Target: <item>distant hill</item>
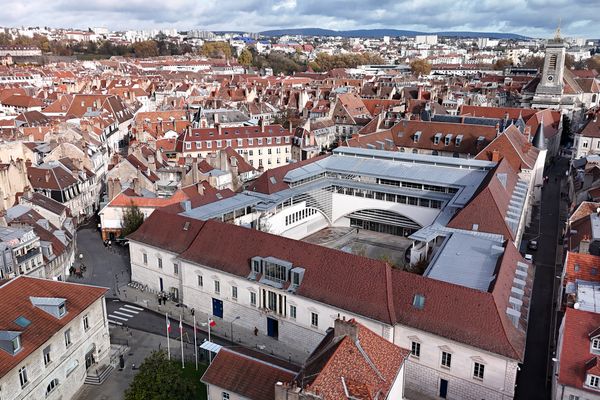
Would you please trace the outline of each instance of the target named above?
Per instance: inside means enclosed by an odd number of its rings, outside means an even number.
[[[428,33],[408,30],[386,29],[372,29],[350,30],[339,31],[319,28],[292,28],[288,29],[267,30],[259,33],[266,36],[298,35],[307,36],[330,36],[353,37],[377,37],[390,36],[394,37],[401,36],[411,36],[431,34],[435,34],[439,36],[454,37],[463,37],[476,38],[485,37],[493,39],[530,39],[522,35],[510,33],[488,32],[470,32],[466,31],[458,32],[450,31],[434,32]]]

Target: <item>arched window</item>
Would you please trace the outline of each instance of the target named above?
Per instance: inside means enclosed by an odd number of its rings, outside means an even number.
[[[51,393],[58,387],[59,383],[58,379],[55,378],[48,384],[46,392],[46,396],[47,396]]]

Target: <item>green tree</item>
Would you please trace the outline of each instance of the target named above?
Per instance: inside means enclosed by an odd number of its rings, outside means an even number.
[[[125,393],[125,400],[186,400],[195,398],[196,394],[196,388],[193,382],[185,378],[182,370],[180,366],[173,362],[168,360],[165,351],[155,351],[148,356],[141,365],[137,374],[129,387]]]
[[[590,70],[595,69],[598,71],[600,71],[600,56],[596,55],[586,60],[586,68]]]
[[[144,214],[140,210],[138,206],[134,205],[132,201],[130,206],[124,211],[123,216],[121,235],[124,237],[136,231],[142,224],[144,220]]]
[[[238,63],[246,67],[250,66],[252,64],[253,58],[252,53],[247,49],[243,49],[238,58]]]
[[[432,68],[430,62],[429,64],[426,60],[417,58],[410,63],[411,72],[418,77],[422,76],[423,75],[428,75],[431,71]]]

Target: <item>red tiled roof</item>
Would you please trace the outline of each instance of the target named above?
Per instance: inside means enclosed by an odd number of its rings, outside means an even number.
[[[278,366],[272,362],[269,362],[269,358],[263,360],[239,353],[232,349],[222,348],[212,362],[200,381],[234,393],[248,399],[257,400],[274,400],[275,396],[275,384],[279,382],[290,382],[298,371],[291,371]]]
[[[485,160],[489,161],[493,159],[494,152],[497,151],[500,158],[508,160],[512,167],[518,171],[525,169],[532,170],[539,154],[539,149],[535,148],[528,140],[526,136],[522,134],[516,126],[510,125],[507,129],[484,148],[475,158],[479,160]]]
[[[525,333],[507,322],[506,307],[508,296],[504,300],[505,281],[513,278],[517,260],[522,261],[518,253],[509,241],[499,275],[499,282],[492,286],[491,292],[485,292],[424,277],[389,267],[386,263],[311,244],[212,220],[205,222],[178,216],[174,219],[172,215],[157,209],[145,222],[140,229],[130,236],[131,240],[181,253],[179,257],[190,262],[208,266],[236,276],[247,277],[250,272],[250,259],[255,256],[281,258],[306,269],[303,281],[295,294],[393,326],[397,322],[515,359],[522,360]],[[426,306],[422,309],[416,309],[412,305],[416,293],[426,296]],[[186,220],[191,223],[188,231],[182,230]]]
[[[515,232],[511,230],[505,220],[513,190],[517,182],[518,178],[517,173],[507,161],[503,159],[488,175],[481,185],[478,190],[465,207],[456,213],[448,225],[449,227],[467,230],[472,230],[474,224],[478,224],[478,230],[484,232],[500,234],[507,238],[515,239]],[[505,187],[498,176],[506,176],[506,185]]]
[[[560,367],[558,373],[558,382],[563,385],[581,389],[593,393],[598,393],[586,388],[584,385],[586,378],[587,368],[586,364],[596,355],[590,354],[590,334],[600,327],[600,314],[571,308],[567,308],[563,321],[564,327],[562,346],[560,350]]]
[[[336,321],[336,324],[348,324],[355,325],[357,330],[357,342],[350,336],[346,335],[339,337],[326,336],[324,341],[331,340],[325,347],[322,343],[313,354],[317,353],[317,357],[314,361],[309,358],[304,374],[309,373],[317,376],[302,376],[311,383],[306,388],[309,392],[316,393],[324,400],[334,400],[346,398],[346,388],[353,393],[356,399],[365,399],[386,398],[409,352],[408,350],[399,347],[383,338],[356,321]],[[345,389],[342,379],[347,383]],[[331,350],[326,347],[331,346]],[[313,363],[317,365],[313,368]]]
[[[14,356],[0,350],[0,376],[4,376],[53,336],[97,300],[104,296],[107,289],[99,287],[41,279],[30,277],[20,276],[0,286],[0,297],[2,305],[2,311],[0,315],[0,326],[5,330],[22,332],[21,337],[22,350]],[[65,298],[67,313],[60,320],[32,304],[29,297]],[[14,322],[20,315],[32,322],[28,327],[22,328]]]
[[[587,281],[600,282],[600,256],[572,252],[568,251],[565,261],[564,276],[564,283],[573,282],[577,280],[583,280]]]

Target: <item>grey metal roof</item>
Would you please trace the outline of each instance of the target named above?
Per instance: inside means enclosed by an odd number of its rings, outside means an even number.
[[[498,241],[462,231],[452,233],[438,251],[424,275],[431,278],[487,292],[491,283],[495,278],[494,272],[499,258],[504,253],[503,243]]]
[[[231,212],[238,209],[257,204],[261,200],[255,196],[251,196],[247,194],[242,193],[234,196],[230,197],[201,206],[180,214],[192,218],[205,220]]]

